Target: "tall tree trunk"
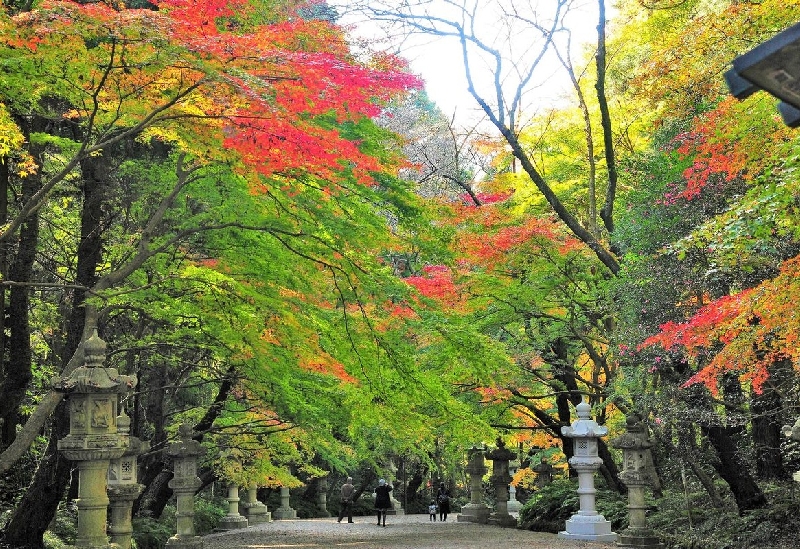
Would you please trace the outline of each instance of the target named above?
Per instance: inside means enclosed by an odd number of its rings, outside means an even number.
[[[19,409],[33,376],[29,321],[30,289],[23,285],[13,285],[8,293],[7,315],[4,319],[1,337],[5,343],[3,352],[7,352],[7,358],[4,362],[3,375],[0,382],[0,417],[3,421],[3,438],[0,445],[4,447],[13,442],[16,430],[21,420]],[[39,233],[39,217],[35,214],[28,217],[21,227],[17,253],[7,272],[3,274],[3,280],[23,283],[31,281],[38,243]],[[22,179],[23,200],[27,200],[40,189],[40,179],[36,175]],[[0,244],[3,250],[3,262],[8,258],[4,252],[6,248],[5,244]],[[6,292],[2,291],[2,298],[4,308]],[[9,335],[7,341],[5,334],[6,329]]]
[[[598,0],[599,11],[598,36],[598,45],[596,57],[597,77],[595,85],[601,117],[601,125],[603,132],[604,149],[608,175],[607,187],[604,202],[599,215],[603,221],[608,232],[613,233],[614,229],[613,212],[618,176],[617,171],[611,119],[605,92],[606,69],[607,65],[606,44],[606,22],[605,0]]]
[[[747,465],[740,457],[738,449],[727,428],[719,424],[703,427],[704,432],[715,451],[718,458],[713,464],[716,471],[726,482],[731,490],[740,513],[767,506],[767,500],[764,494],[748,470]]]
[[[37,470],[32,483],[16,508],[6,528],[4,542],[14,547],[42,547],[42,537],[53,518],[69,481],[71,464],[61,456],[56,443],[69,433],[69,414],[66,400],[62,400],[56,411],[47,448]],[[88,158],[81,164],[83,179],[83,205],[81,221],[81,238],[78,248],[76,285],[89,288],[95,283],[96,271],[102,257],[103,204],[105,195],[105,178],[110,169],[106,163],[106,156]],[[85,321],[85,292],[77,289],[74,294],[65,336],[66,342],[60,370],[64,368],[80,343]]]
[[[0,224],[4,224],[8,218],[8,203],[9,183],[9,158],[3,155],[0,159]],[[7,372],[6,355],[5,323],[6,315],[6,288],[3,284],[0,288],[0,380],[4,380]],[[6,448],[14,439],[17,427],[0,412],[0,449]],[[0,247],[0,279],[6,280],[8,275],[9,242],[1,242]],[[0,386],[0,395],[3,390]]]
[[[770,377],[763,386],[761,394],[752,392],[750,409],[751,417],[751,427],[756,467],[756,476],[761,479],[787,479],[788,475],[783,463],[783,459],[780,446],[782,435],[782,422],[779,414],[783,409],[783,399],[778,388],[786,372],[791,372],[792,365],[788,361],[781,361],[770,366]]]

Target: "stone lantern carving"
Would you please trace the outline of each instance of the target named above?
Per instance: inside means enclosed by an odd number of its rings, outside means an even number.
[[[205,453],[201,443],[193,439],[193,428],[187,424],[182,424],[179,428],[179,440],[168,447],[167,452],[173,459],[174,474],[173,479],[169,482],[169,486],[176,494],[176,510],[177,533],[167,540],[166,546],[170,548],[187,549],[200,549],[204,546],[202,537],[195,535],[193,520],[195,512],[194,505],[194,494],[201,485],[201,481],[197,476],[197,458]]]
[[[611,531],[611,523],[595,510],[595,496],[594,475],[602,463],[598,455],[598,439],[607,434],[607,428],[599,425],[591,418],[591,406],[584,401],[576,406],[577,420],[568,427],[562,427],[562,435],[573,439],[573,457],[569,459],[569,464],[577,472],[578,478],[579,511],[566,521],[566,530],[559,533],[558,537],[564,539],[574,539],[603,542],[612,542],[616,540],[617,534]]]
[[[493,461],[493,471],[490,481],[495,490],[495,498],[496,502],[495,511],[489,516],[488,523],[506,527],[516,527],[517,523],[517,519],[508,513],[507,504],[509,497],[509,493],[508,486],[512,479],[509,473],[509,462],[516,456],[513,452],[506,448],[503,440],[498,436],[497,443],[498,445],[496,449],[486,454],[487,458]]]
[[[75,548],[110,548],[106,527],[109,500],[107,493],[107,476],[110,462],[123,456],[129,446],[128,436],[119,433],[117,425],[118,396],[136,385],[136,377],[120,375],[116,369],[103,367],[106,353],[106,343],[95,333],[84,342],[84,365],[75,369],[69,377],[58,380],[54,383],[54,389],[68,394],[70,417],[70,433],[58,442],[58,447],[67,459],[77,462],[79,481],[77,505],[78,522]]]
[[[638,415],[633,414],[626,417],[626,433],[612,441],[612,446],[623,451],[623,470],[619,477],[628,488],[629,506],[629,528],[619,533],[617,545],[621,547],[644,547],[658,549],[664,548],[653,531],[646,527],[645,487],[651,483],[651,478],[649,466],[650,460],[649,454],[652,443],[649,439],[645,426]]]
[[[108,469],[108,495],[110,502],[110,522],[109,531],[111,542],[119,545],[120,549],[131,549],[132,521],[131,523],[133,502],[139,495],[145,486],[138,484],[137,471],[137,457],[149,449],[149,443],[133,436],[129,436],[131,419],[123,412],[117,418],[118,432],[124,436],[128,436],[129,445],[124,454],[119,458],[111,460]]]
[[[486,524],[491,511],[482,501],[483,495],[483,476],[489,471],[485,464],[484,455],[485,449],[474,446],[467,451],[468,458],[468,462],[466,470],[469,476],[470,484],[470,503],[461,508],[461,512],[457,517],[457,522],[470,522]]]

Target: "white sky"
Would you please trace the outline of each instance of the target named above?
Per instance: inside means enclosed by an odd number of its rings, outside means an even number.
[[[327,0],[344,15],[341,23],[354,26],[356,36],[384,40],[382,47],[391,51],[397,48],[402,56],[409,60],[413,71],[425,80],[427,93],[448,117],[455,113],[458,124],[467,125],[483,117],[474,98],[468,93],[460,45],[454,37],[413,36],[401,41],[395,39],[391,44],[384,32],[373,22],[366,21],[363,15],[348,14],[347,9],[359,0]],[[470,4],[477,2],[480,7],[479,27],[477,31],[485,41],[492,42],[496,48],[511,51],[514,59],[524,59],[529,50],[536,51],[535,33],[504,29],[498,26],[496,13],[501,5],[525,4],[524,16],[529,17],[534,11],[527,6],[537,0],[456,0]],[[569,92],[570,86],[565,76],[553,77],[562,70],[555,57],[538,69],[533,83],[542,83],[537,87],[530,84],[527,98],[530,106],[525,108],[534,110],[555,102]],[[580,55],[579,43],[596,43],[597,8],[593,0],[577,0],[569,23],[573,31],[573,57]],[[472,76],[482,95],[490,97],[494,95],[491,69],[477,61],[472,62]],[[428,10],[446,15],[450,0],[428,0]],[[514,89],[518,80],[513,74],[506,74],[509,89]],[[548,10],[556,0],[539,0],[538,4]],[[582,1],[587,4],[578,5]]]

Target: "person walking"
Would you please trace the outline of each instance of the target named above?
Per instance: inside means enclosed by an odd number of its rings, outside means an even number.
[[[436,521],[436,516],[437,510],[436,501],[432,500],[429,506],[429,520],[432,521]]]
[[[352,484],[353,478],[348,476],[346,482],[342,485],[340,493],[340,504],[341,502],[340,510],[337,522],[341,522],[346,513],[348,517],[348,523],[353,523],[352,512],[352,499],[354,492],[354,485]]]
[[[439,518],[442,522],[447,520],[447,517],[450,511],[450,495],[446,487],[444,482],[442,482],[438,490],[437,495],[437,500],[439,508]]]
[[[392,487],[386,483],[385,479],[380,479],[378,485],[375,490],[375,509],[377,514],[378,526],[386,526],[385,521],[387,512],[391,507],[390,493],[392,489]]]

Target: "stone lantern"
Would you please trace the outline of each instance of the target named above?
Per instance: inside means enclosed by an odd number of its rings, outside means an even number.
[[[509,499],[507,503],[507,511],[510,513],[518,513],[522,507],[522,503],[516,499],[516,487],[513,483],[508,486],[509,494]],[[520,463],[515,460],[509,461],[509,475],[513,478],[519,470]]]
[[[467,451],[468,458],[468,462],[466,470],[469,476],[470,484],[470,503],[461,507],[461,512],[457,517],[457,522],[471,522],[483,524],[487,523],[490,512],[489,507],[484,504],[482,500],[483,494],[483,476],[489,471],[485,464],[484,455],[485,449],[474,446]]]
[[[186,423],[179,426],[179,440],[168,447],[167,452],[173,459],[174,475],[168,486],[176,493],[176,511],[177,533],[167,540],[166,547],[173,549],[200,549],[204,546],[202,537],[195,535],[194,524],[194,494],[201,484],[201,480],[197,476],[197,458],[205,453],[200,442],[193,439],[193,428]]]
[[[489,481],[495,489],[495,496],[496,502],[495,511],[489,517],[488,522],[499,526],[508,527],[516,527],[517,523],[517,519],[508,513],[507,504],[509,497],[509,493],[508,486],[512,479],[509,473],[509,463],[516,456],[513,452],[505,447],[503,440],[499,436],[497,440],[498,447],[494,450],[485,454],[487,458],[493,461],[493,471]]]
[[[257,494],[258,487],[256,483],[251,483],[247,488],[245,502],[241,504],[249,525],[252,525],[271,522],[271,515],[266,505],[257,500]]]
[[[542,458],[539,464],[538,464],[531,469],[537,474],[535,481],[535,486],[540,489],[551,484],[553,480],[553,476],[555,469],[551,464],[547,462],[546,458]]]
[[[607,428],[599,425],[591,418],[591,406],[584,401],[576,406],[577,420],[568,427],[562,427],[562,435],[573,439],[574,451],[569,463],[578,474],[579,511],[566,521],[566,530],[558,533],[558,537],[564,539],[573,539],[602,542],[612,542],[616,540],[617,534],[611,531],[611,523],[595,510],[595,498],[594,475],[602,463],[598,453],[598,439],[607,434]]]
[[[318,517],[330,517],[331,515],[327,508],[327,500],[328,480],[326,475],[319,480],[317,491],[317,501]]]
[[[784,426],[782,430],[783,435],[793,440],[793,441],[800,442],[800,418],[798,418],[793,426]],[[793,473],[793,480],[800,483],[800,471]]]
[[[138,484],[137,471],[137,457],[149,449],[149,443],[133,436],[129,436],[131,419],[123,412],[117,418],[118,432],[124,436],[128,436],[129,445],[124,454],[119,458],[111,460],[108,469],[108,495],[110,502],[110,521],[109,532],[112,543],[116,543],[122,549],[131,549],[132,524],[131,520],[133,503],[145,486]]]
[[[97,549],[110,547],[106,527],[109,500],[107,493],[107,475],[111,460],[120,459],[129,447],[128,435],[119,434],[117,426],[118,397],[136,384],[136,377],[120,375],[116,369],[103,367],[106,351],[106,343],[95,333],[84,342],[84,365],[75,369],[69,377],[58,380],[54,383],[54,389],[68,394],[70,417],[70,433],[58,442],[58,447],[67,459],[77,462],[79,479],[77,504],[78,521],[75,547]]]
[[[228,505],[228,512],[220,521],[216,530],[221,531],[233,530],[247,528],[249,524],[247,518],[239,513],[239,504],[240,500],[239,493],[239,485],[235,482],[228,483],[228,493],[227,497]]]
[[[277,520],[282,520],[297,519],[297,511],[290,506],[290,489],[283,485],[280,489],[280,496],[281,504],[272,514],[273,518]]]
[[[651,477],[649,468],[650,458],[649,454],[652,443],[649,439],[646,429],[638,415],[633,414],[626,417],[626,433],[612,441],[612,446],[623,451],[623,470],[619,476],[628,489],[629,505],[629,528],[619,533],[617,545],[621,547],[644,547],[658,549],[664,548],[653,531],[646,527],[645,487],[651,483]]]

